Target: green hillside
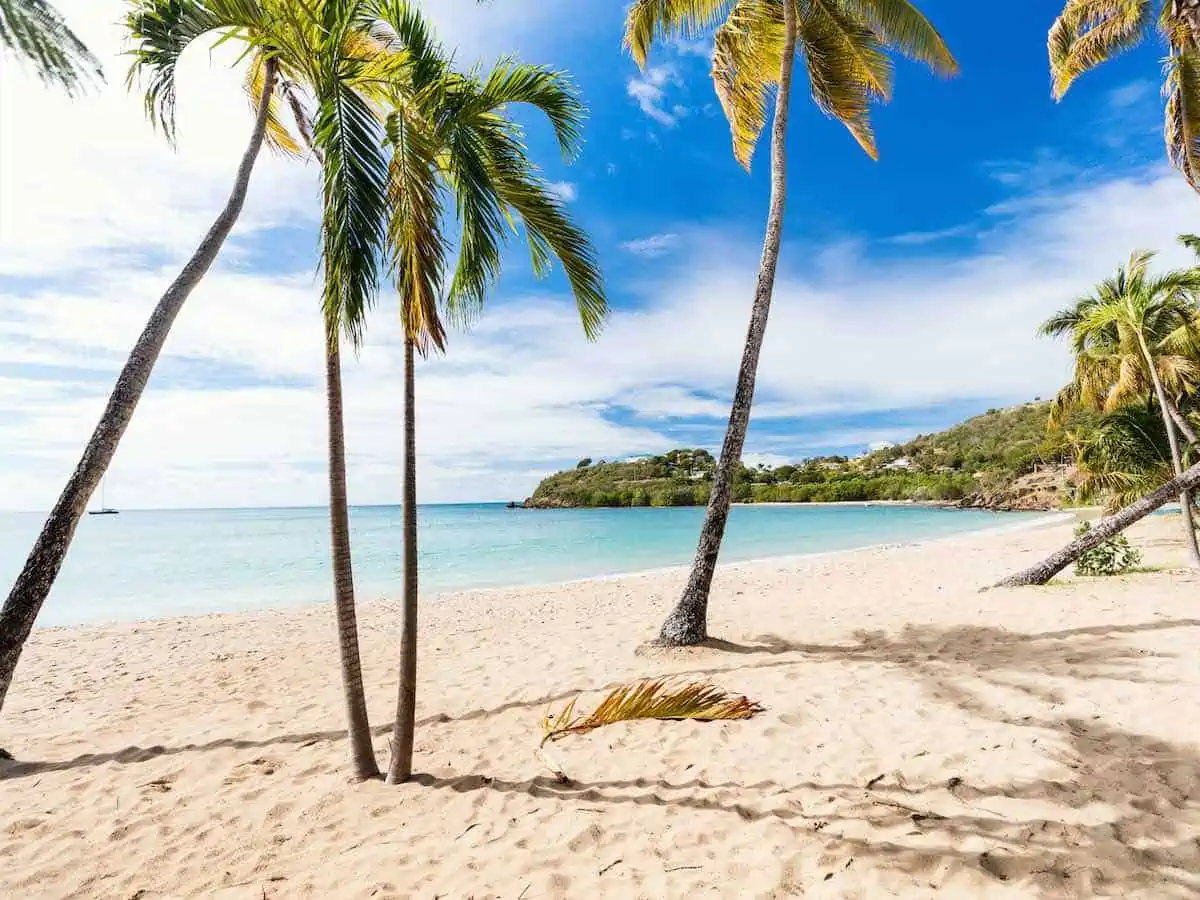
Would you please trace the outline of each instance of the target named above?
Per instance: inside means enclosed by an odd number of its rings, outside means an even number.
[[[1034,402],[977,416],[947,430],[855,458],[819,457],[773,468],[741,466],[735,479],[735,499],[740,502],[826,502],[878,500],[971,503],[992,506],[1047,506],[1060,504],[1065,470],[1071,454],[1067,433],[1093,427],[1095,418],[1087,413],[1074,415],[1062,429],[1047,430],[1049,402]],[[703,449],[678,449],[662,455],[621,462],[581,460],[577,467],[545,478],[524,505],[534,508],[561,507],[677,506],[700,505],[708,501],[714,458]],[[1057,473],[1054,478],[1037,478],[1037,499],[1011,496],[1037,469]]]

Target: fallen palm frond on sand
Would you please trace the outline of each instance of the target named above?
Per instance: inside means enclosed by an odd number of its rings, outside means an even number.
[[[538,748],[540,756],[561,780],[567,780],[564,772],[545,752],[546,745],[572,734],[580,734],[606,725],[637,720],[683,720],[706,721],[748,719],[765,709],[760,704],[744,696],[730,694],[720,687],[707,682],[682,682],[668,677],[636,681],[613,689],[588,716],[576,716],[575,710],[578,698],[573,698],[557,716],[547,712],[542,721],[543,736]]]

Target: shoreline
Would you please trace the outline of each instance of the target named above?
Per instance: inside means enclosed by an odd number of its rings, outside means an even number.
[[[796,564],[868,552],[916,548],[951,543],[957,540],[1049,527],[1073,517],[1069,511],[1050,512],[1026,522],[1001,524],[944,535],[934,536],[907,541],[891,541],[838,549],[755,557],[718,563],[716,571],[731,570],[746,566],[755,566],[772,563]],[[690,570],[691,562],[672,565],[564,580],[502,586],[471,588],[441,592],[424,599],[441,600],[460,596],[518,591],[526,589],[549,589],[615,581],[631,580],[644,577],[679,575]],[[777,504],[782,505],[875,505],[850,502],[833,504]],[[362,602],[390,602],[384,597]],[[879,501],[879,503],[897,503],[908,505],[906,501]],[[1033,515],[1025,512],[1017,514]]]
[[[1200,755],[1200,670],[1195,666],[1197,573],[1187,570],[1177,520],[1143,521],[1130,536],[1154,570],[1115,578],[1060,578],[1049,588],[977,590],[1070,539],[1071,524],[1061,515],[919,542],[718,567],[709,613],[712,644],[670,652],[645,650],[684,583],[685,570],[539,588],[465,592],[421,611],[415,781],[350,783],[339,653],[329,608],[311,607],[34,631],[0,719],[1,743],[16,759],[0,762],[6,805],[0,816],[0,896],[192,898],[526,897],[815,897],[875,896],[922,900],[934,894],[980,900],[1073,896],[1098,884],[1132,900],[1162,897],[1163,872],[1179,873],[1182,895],[1200,889]],[[745,722],[626,722],[563,740],[553,754],[571,781],[559,783],[537,755],[541,719],[577,698],[584,715],[610,689],[645,677],[704,680],[763,706]],[[359,606],[362,674],[379,763],[384,764],[396,697],[400,603],[381,600]]]
[[[1047,527],[1072,517],[1072,511],[1056,511],[1023,521],[999,524],[947,534],[907,540],[888,541],[830,550],[750,557],[718,563],[717,572],[770,563],[798,564],[868,552],[922,547],[933,544],[943,544],[967,538]],[[475,595],[491,595],[529,590],[543,590],[681,574],[690,570],[691,562],[566,579],[453,589],[420,596],[422,603],[441,603]],[[248,617],[324,607],[330,601],[323,599],[317,601],[266,606],[257,609],[220,611],[40,626],[35,624],[34,631],[47,633],[83,629],[98,629],[204,619],[210,617]],[[859,506],[890,505],[913,506],[906,501],[864,501],[823,504],[777,504],[792,506]],[[356,607],[360,610],[373,604],[397,602],[385,592],[356,600]],[[1031,512],[1018,512],[1022,516],[1033,516]],[[734,504],[752,506],[765,504]]]

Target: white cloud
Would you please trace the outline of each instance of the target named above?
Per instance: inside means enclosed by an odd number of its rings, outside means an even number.
[[[694,56],[703,58],[711,61],[713,53],[712,40],[700,39],[691,40],[678,38],[671,41],[670,46],[679,56]]]
[[[1140,104],[1155,93],[1156,89],[1155,85],[1149,79],[1138,79],[1109,91],[1107,98],[1110,108],[1115,111],[1121,111]]]
[[[672,233],[662,233],[621,243],[620,248],[634,255],[649,257],[656,257],[664,255],[679,244],[679,235]]]
[[[937,230],[908,232],[895,235],[886,239],[888,243],[906,246],[920,246],[941,241],[973,234],[976,228],[971,225],[963,224]]]
[[[250,124],[237,78],[197,51],[183,65],[178,155],[142,123],[138,102],[124,95],[114,30],[122,4],[62,0],[62,12],[107,59],[112,86],[72,105],[7,67],[0,88],[0,269],[21,278],[0,279],[0,506],[43,509],[53,501],[97,418],[116,372],[158,295],[222,203]],[[902,426],[808,424],[781,431],[780,424],[799,417],[891,410],[890,420],[935,403],[1000,402],[1050,394],[1067,375],[1066,348],[1033,336],[1038,321],[1112,268],[1133,246],[1167,247],[1197,219],[1198,201],[1174,174],[1159,170],[1126,179],[1074,178],[1067,165],[1048,156],[1033,166],[1011,163],[997,169],[1018,196],[981,217],[971,255],[952,261],[912,254],[898,263],[874,264],[854,236],[827,247],[785,248],[759,382],[754,421],[776,427],[751,431],[749,452],[785,455],[904,437]],[[717,234],[655,235],[627,242],[627,252],[679,251],[630,297],[624,294],[600,343],[585,343],[570,301],[555,295],[500,296],[473,334],[452,336],[449,356],[421,363],[418,382],[422,500],[504,499],[525,496],[543,472],[579,458],[659,452],[683,441],[681,419],[712,437],[723,425],[746,325],[758,254],[757,220],[743,232],[726,223]],[[114,464],[108,500],[124,507],[323,503],[325,496],[321,339],[312,264],[314,171],[293,162],[263,157],[236,241],[186,306]],[[400,495],[398,316],[384,302],[358,360],[348,355],[345,376],[352,498],[360,502],[390,502]],[[508,29],[472,0],[453,0],[435,7],[435,17],[462,12],[473,42],[520,27],[547,28],[543,4],[493,4],[514,9]],[[274,275],[250,270],[258,240],[293,252]],[[1163,263],[1187,261],[1185,251],[1172,249]]]
[[[643,113],[663,125],[669,127],[675,126],[679,117],[679,112],[668,111],[664,106],[667,86],[678,85],[681,81],[674,65],[665,64],[650,67],[627,82],[627,94],[637,102]],[[675,110],[684,109],[686,115],[686,108],[676,105]]]
[[[547,185],[549,191],[565,203],[573,202],[578,196],[578,189],[576,184],[572,182],[562,181],[558,182],[553,182]]]
[[[1066,348],[1033,335],[1039,321],[1109,270],[1135,244],[1170,248],[1175,233],[1190,226],[1200,205],[1171,172],[1078,188],[990,225],[976,255],[954,261],[910,259],[878,266],[863,260],[835,277],[781,268],[760,375],[754,421],[764,425],[805,416],[889,410],[889,421],[936,403],[1000,402],[1050,394],[1069,370]],[[571,303],[550,294],[508,299],[468,335],[453,335],[448,356],[422,363],[418,378],[422,498],[432,500],[521,497],[543,472],[586,455],[613,457],[691,443],[669,420],[703,422],[707,441],[721,430],[744,333],[758,250],[753,236],[724,233],[690,236],[688,257],[642,289],[644,304],[616,312],[599,344],[584,342]],[[158,373],[119,452],[109,488],[112,501],[128,506],[321,503],[324,493],[320,338],[314,289],[307,273],[283,279],[224,271],[206,281],[183,314]],[[1,344],[27,348],[52,366],[77,366],[86,359],[93,374],[0,377],[0,444],[21,463],[0,471],[0,492],[9,507],[45,506],[52,499],[96,417],[113,375],[146,310],[142,297],[163,273],[148,273],[144,284],[129,275],[33,298],[24,315],[14,315],[27,294],[6,294],[0,302]],[[345,366],[352,496],[385,503],[399,496],[399,357],[394,310],[379,309],[360,359]],[[748,451],[796,457],[828,446],[857,447],[907,436],[903,427],[805,425],[780,433],[778,425],[750,439]],[[1183,262],[1188,254],[1172,248],[1163,263]],[[182,377],[198,364],[205,377]],[[223,387],[220,373],[239,373]]]

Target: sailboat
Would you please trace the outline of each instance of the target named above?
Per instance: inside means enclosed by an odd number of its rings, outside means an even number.
[[[96,510],[89,510],[87,514],[93,516],[98,515],[117,515],[119,511],[115,509],[107,507],[105,503],[105,495],[106,479],[102,479],[101,492],[101,508]]]

